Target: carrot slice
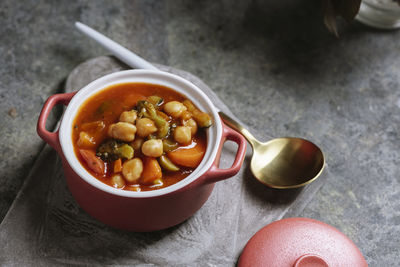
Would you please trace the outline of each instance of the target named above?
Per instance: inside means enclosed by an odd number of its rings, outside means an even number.
[[[162,171],[160,166],[158,162],[155,158],[147,157],[144,160],[144,167],[143,171],[141,175],[141,182],[147,184],[151,184],[154,180],[163,178],[162,177]]]
[[[118,173],[122,171],[122,161],[120,157],[119,159],[115,160],[114,163],[114,173]]]
[[[205,146],[198,144],[197,145],[191,148],[184,148],[178,149],[168,153],[167,154],[170,160],[174,163],[185,167],[189,167],[193,168],[198,166],[202,160],[205,153]]]
[[[79,149],[79,151],[81,155],[87,164],[89,168],[93,171],[98,174],[103,175],[105,174],[105,167],[104,163],[101,159],[96,156],[94,151],[82,149]]]

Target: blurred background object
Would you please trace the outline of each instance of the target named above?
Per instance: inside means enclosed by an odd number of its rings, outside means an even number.
[[[363,0],[361,4],[359,12],[355,19],[367,25],[378,28],[385,29],[389,29],[400,28],[400,1],[388,0]]]
[[[324,22],[329,31],[338,36],[338,33],[336,23],[336,17],[340,16],[349,22],[355,18],[359,21],[369,26],[382,29],[392,29],[400,27],[400,0],[325,0],[324,6],[325,11]]]

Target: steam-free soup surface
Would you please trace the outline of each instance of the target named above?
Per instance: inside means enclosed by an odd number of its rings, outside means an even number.
[[[76,156],[82,165],[88,172],[99,180],[113,187],[125,190],[138,191],[145,191],[163,188],[178,182],[188,176],[200,163],[205,154],[206,146],[206,130],[212,123],[210,116],[199,110],[186,97],[171,89],[163,86],[141,83],[127,83],[114,85],[99,92],[85,101],[78,112],[74,121],[72,139]]]

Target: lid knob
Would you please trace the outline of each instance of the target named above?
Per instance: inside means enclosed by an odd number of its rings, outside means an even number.
[[[322,258],[317,255],[311,254],[305,254],[297,259],[293,266],[294,267],[329,267],[329,266]]]

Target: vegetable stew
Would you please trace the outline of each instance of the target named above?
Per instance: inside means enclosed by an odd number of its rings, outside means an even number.
[[[84,102],[74,119],[72,139],[76,156],[87,171],[104,183],[119,189],[135,191],[145,191],[163,188],[178,182],[188,176],[200,163],[204,156],[206,148],[206,129],[211,126],[213,122],[208,114],[199,110],[193,103],[182,95],[169,88],[157,85],[141,83],[125,83],[111,86],[99,92]]]

